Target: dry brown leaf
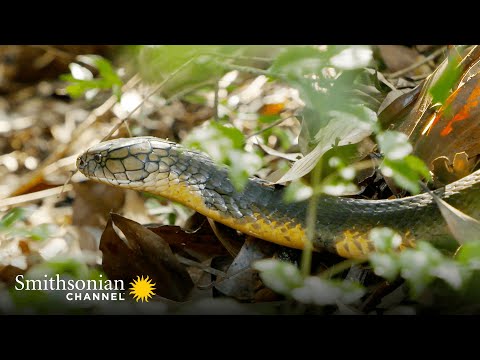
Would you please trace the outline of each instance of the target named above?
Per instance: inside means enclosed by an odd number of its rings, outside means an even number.
[[[432,161],[432,171],[434,174],[434,186],[437,188],[453,182],[462,178],[466,176],[471,173],[475,165],[475,159],[469,159],[467,154],[465,152],[455,154],[452,164],[449,160],[446,156],[441,156],[437,158]]]
[[[283,111],[285,107],[285,103],[272,103],[268,104],[264,104],[258,111],[261,115],[266,116],[278,115],[279,114]]]
[[[85,225],[101,227],[105,226],[109,217],[110,211],[118,211],[124,203],[125,197],[125,190],[99,183],[89,181],[87,182],[73,184],[76,195],[73,207],[73,212],[72,221],[73,225]]]
[[[192,231],[185,230],[178,226],[165,225],[159,226],[148,226],[147,228],[151,231],[160,236],[173,248],[178,251],[184,251],[190,255],[201,261],[208,259],[214,256],[222,255],[226,255],[227,251],[217,239],[207,221],[201,227],[196,230]]]
[[[423,55],[419,54],[417,50],[401,45],[379,45],[380,54],[385,64],[390,72],[395,72],[406,68],[411,65],[424,59]],[[413,71],[415,74],[419,74],[424,73],[429,71],[428,66],[426,71],[425,66],[421,66]]]
[[[414,144],[414,154],[423,159],[427,164],[431,165],[432,161],[437,158],[443,156],[448,157],[449,163],[453,163],[454,155],[464,151],[471,159],[480,153],[480,144],[478,140],[480,136],[480,74],[471,78],[462,86],[448,97],[445,103],[439,110],[435,116],[429,123],[424,125],[422,130],[422,134]]]
[[[15,279],[17,275],[24,275],[26,271],[17,267],[10,265],[8,265],[0,269],[0,281],[6,283],[8,287],[9,286],[15,283]]]
[[[103,254],[103,269],[110,279],[122,279],[127,285],[139,276],[149,276],[155,284],[156,294],[171,300],[180,301],[186,300],[193,286],[193,282],[184,266],[180,264],[170,248],[163,238],[140,224],[116,214],[112,213],[100,240],[100,249]],[[126,238],[126,242],[121,238],[113,226],[113,224],[121,231]]]
[[[240,251],[228,269],[226,279],[222,279],[216,283],[215,288],[230,297],[245,301],[252,301],[256,296],[257,291],[259,291],[263,285],[260,279],[257,271],[252,269],[251,265],[254,261],[272,256],[278,248],[276,245],[250,237],[248,237],[245,242]]]

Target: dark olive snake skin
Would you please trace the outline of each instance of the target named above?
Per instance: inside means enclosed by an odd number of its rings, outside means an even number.
[[[303,248],[306,240],[305,225],[307,202],[287,203],[283,201],[283,188],[271,186],[266,182],[256,178],[251,178],[242,192],[237,192],[229,181],[227,168],[216,165],[206,154],[187,149],[175,143],[152,137],[137,137],[109,141],[95,145],[78,158],[77,167],[87,178],[114,186],[149,192],[181,203],[215,220],[252,236],[293,248]],[[454,247],[455,243],[431,195],[422,194],[393,200],[363,200],[329,196],[319,196],[317,212],[316,234],[313,244],[315,251],[326,249],[348,258],[361,258],[375,249],[368,237],[370,229],[379,226],[387,226],[399,232],[403,238],[402,247],[414,246],[416,241],[425,240],[444,247]],[[480,170],[466,177],[435,191],[437,195],[461,211],[475,218],[480,218]]]

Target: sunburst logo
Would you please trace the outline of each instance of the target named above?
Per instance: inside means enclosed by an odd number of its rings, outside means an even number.
[[[151,298],[154,294],[155,287],[156,283],[151,283],[152,279],[149,279],[149,277],[144,278],[142,274],[142,277],[138,276],[136,277],[138,278],[129,284],[133,286],[128,290],[131,290],[129,294],[133,295],[134,299],[138,302],[141,299],[143,303],[144,301],[148,302],[148,299]]]

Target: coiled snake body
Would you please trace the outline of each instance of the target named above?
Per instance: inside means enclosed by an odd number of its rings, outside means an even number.
[[[289,247],[303,249],[306,237],[305,225],[307,202],[287,203],[283,201],[283,188],[269,186],[267,182],[251,177],[242,192],[236,192],[228,177],[228,169],[217,165],[205,154],[187,149],[178,144],[153,137],[137,137],[109,141],[95,145],[78,158],[77,167],[84,175],[93,180],[114,186],[149,192],[183,204],[216,221],[255,237]],[[371,229],[378,226],[387,226],[399,232],[403,238],[401,247],[414,246],[416,240],[424,240],[446,247],[454,247],[455,243],[431,195],[422,194],[393,200],[361,200],[323,195],[319,197],[317,212],[316,233],[313,243],[314,249],[318,251],[325,249],[348,258],[360,258],[375,250],[368,236]],[[478,220],[480,216],[480,170],[443,188],[435,190],[436,194],[453,206]]]

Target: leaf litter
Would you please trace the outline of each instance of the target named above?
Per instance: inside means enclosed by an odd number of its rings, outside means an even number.
[[[244,134],[259,133],[253,139],[245,138],[245,148],[253,149],[255,144],[268,153],[260,173],[266,176],[276,172],[283,174],[282,182],[297,179],[308,173],[317,160],[331,148],[370,140],[375,115],[381,125],[405,133],[413,146],[413,153],[426,162],[434,173],[434,186],[438,187],[472,171],[478,163],[475,136],[477,108],[474,96],[478,83],[474,65],[479,58],[475,48],[469,50],[462,63],[462,81],[452,85],[443,106],[432,105],[429,90],[435,81],[414,80],[436,69],[441,57],[417,65],[441,47],[379,47],[386,68],[367,73],[376,80],[367,86],[359,86],[356,93],[368,106],[362,109],[365,116],[351,108],[328,112],[335,121],[325,122],[318,128],[310,128],[308,107],[317,107],[318,94],[313,89],[299,93],[298,87],[269,80],[263,75],[247,75],[236,70],[224,75],[216,100],[212,89],[202,86],[202,78],[180,78],[165,94],[152,96],[129,120],[128,128],[121,126],[113,136],[153,135],[181,142],[193,129],[214,116],[214,102],[218,101],[219,118],[226,118]],[[15,277],[61,257],[81,262],[113,279],[124,279],[127,283],[141,273],[148,274],[156,284],[156,296],[151,300],[159,306],[149,309],[136,303],[93,307],[92,312],[183,313],[214,313],[217,305],[220,313],[274,313],[290,302],[263,285],[257,272],[251,269],[253,259],[273,257],[271,245],[249,238],[235,257],[230,255],[208,223],[200,217],[200,224],[189,229],[193,211],[163,200],[83,181],[78,173],[73,178],[74,188],[59,196],[34,201],[29,206],[33,215],[17,221],[12,227],[39,229],[34,232],[0,233],[0,279],[5,284],[12,284]],[[31,193],[61,185],[73,169],[76,155],[108,134],[117,117],[122,118],[132,107],[132,101],[141,101],[150,89],[148,84],[141,84],[125,90],[119,103],[101,93],[90,100],[67,98],[64,83],[47,78],[41,82],[18,80],[18,68],[6,81],[0,103],[0,136],[6,140],[0,144],[0,194],[1,198]],[[293,295],[302,301],[335,305],[341,313],[357,313],[363,310],[357,299],[364,295],[360,289],[311,279]],[[377,171],[377,162],[373,160],[368,169],[363,169],[361,192],[356,197],[384,199],[396,191],[389,191],[389,180]],[[369,65],[368,54],[359,47],[351,54],[340,48],[332,65],[347,69]],[[327,268],[341,260],[333,255],[315,254],[314,265]],[[285,56],[275,65],[295,72],[299,68],[292,57]],[[273,127],[267,125],[283,117],[298,116],[306,104],[302,122],[284,121]],[[399,286],[393,284],[370,302],[379,303]],[[447,130],[456,141],[449,142],[447,147],[438,145]],[[423,123],[434,118],[427,136],[421,133]],[[288,167],[300,151],[305,156],[296,162],[288,175]],[[394,78],[388,76],[414,65],[414,69]],[[351,129],[362,131],[355,134],[341,124],[361,124]],[[52,232],[42,230],[42,224],[56,224]],[[402,308],[400,299],[392,313],[412,310]],[[269,301],[276,310],[254,306]],[[379,282],[370,275],[364,282],[365,286]],[[376,155],[373,146],[360,161]],[[309,65],[317,69],[326,65],[316,60]],[[306,55],[315,57],[320,52],[308,49]],[[0,209],[0,216],[7,213],[11,206]],[[321,297],[318,289],[331,289]],[[293,314],[302,310],[286,306]],[[197,91],[189,93],[189,88],[198,85]],[[234,231],[228,236],[234,239],[238,234]],[[185,95],[175,98],[175,94],[183,91]],[[224,265],[217,269],[220,258]]]

